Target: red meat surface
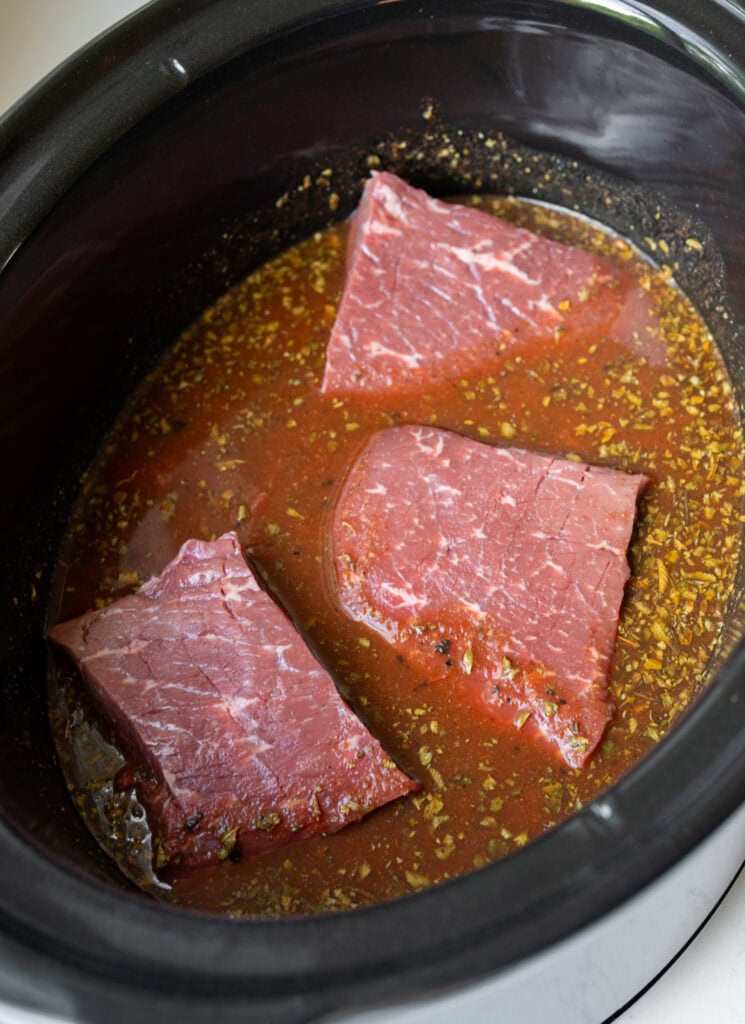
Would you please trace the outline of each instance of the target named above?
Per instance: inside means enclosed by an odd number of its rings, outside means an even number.
[[[376,394],[426,389],[450,378],[484,370],[498,363],[506,351],[537,337],[551,342],[567,330],[599,333],[625,321],[624,308],[628,302],[638,305],[639,299],[623,273],[598,256],[547,239],[477,209],[438,201],[389,173],[381,171],[370,178],[352,222],[344,292],[328,345],[322,392],[329,394]]]
[[[340,599],[347,614],[379,631],[410,657],[423,662],[431,678],[445,678],[469,694],[475,689],[506,728],[553,742],[569,765],[583,765],[599,742],[612,710],[607,701],[607,677],[628,570],[626,554],[635,519],[637,499],[647,482],[645,477],[519,450],[492,447],[442,429],[403,425],[374,434],[344,483],[332,522],[332,551]]]
[[[145,770],[138,792],[170,870],[186,871],[228,856],[252,855],[325,832],[335,832],[374,808],[418,788],[395,764],[340,697],[330,676],[315,659],[288,618],[257,583],[232,532],[213,542],[187,541],[161,575],[148,581],[137,593],[51,629],[49,636],[75,659],[94,696],[108,714],[128,754]]]

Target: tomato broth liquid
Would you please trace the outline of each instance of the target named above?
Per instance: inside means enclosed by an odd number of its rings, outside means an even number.
[[[281,254],[222,297],[182,337],[133,398],[85,479],[58,573],[58,621],[113,601],[161,570],[188,537],[210,539],[235,528],[250,558],[336,681],[341,692],[394,759],[424,785],[420,793],[398,800],[335,834],[300,842],[252,860],[222,862],[191,877],[159,884],[151,866],[152,841],[134,790],[112,784],[126,762],[107,724],[98,720],[75,673],[59,668],[49,690],[52,724],[71,793],[92,831],[130,877],[168,902],[235,915],[304,913],[354,907],[416,891],[503,857],[558,823],[606,788],[658,742],[699,691],[721,631],[742,544],[743,444],[736,407],[722,360],[703,321],[671,281],[669,269],[650,266],[626,241],[567,211],[510,197],[468,200],[523,227],[608,257],[623,269],[640,298],[622,339],[574,332],[507,351],[487,374],[452,379],[416,396],[325,397],[320,394],[325,349],[344,283],[347,225],[335,225]],[[599,748],[583,769],[569,768],[531,722],[498,723],[469,690],[457,665],[443,678],[429,679],[373,630],[348,618],[338,606],[330,566],[329,535],[335,497],[349,468],[373,432],[400,423],[434,424],[485,442],[563,456],[649,475],[629,555],[631,568],[609,680],[613,716]]]

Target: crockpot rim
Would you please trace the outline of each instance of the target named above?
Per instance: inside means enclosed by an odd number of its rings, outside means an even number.
[[[476,977],[495,966],[504,967],[525,952],[517,940],[494,963],[494,921],[478,921],[478,896],[489,879],[506,870],[529,879],[546,843],[572,850],[591,841],[596,863],[616,864],[624,847],[621,836],[629,814],[623,800],[633,802],[651,777],[667,771],[666,764],[686,765],[685,744],[695,743],[709,720],[718,722],[716,747],[728,740],[694,789],[704,804],[695,823],[675,819],[675,801],[669,802],[659,820],[668,819],[671,835],[652,835],[624,882],[605,888],[588,911],[586,899],[553,935],[548,929],[530,951],[534,953],[605,914],[669,867],[711,831],[739,804],[745,775],[743,715],[745,704],[737,690],[745,671],[745,647],[740,646],[692,714],[635,769],[603,797],[545,837],[502,862],[426,892],[344,915],[327,915],[292,921],[233,921],[167,908],[176,930],[190,933],[197,948],[208,931],[220,937],[228,930],[234,943],[249,929],[255,936],[253,952],[262,972],[251,975],[244,952],[201,974],[198,961],[189,967],[194,992],[212,988],[217,977],[235,995],[250,985],[271,985],[280,980],[296,992],[321,991],[346,980],[351,988],[360,978],[380,971],[433,973],[422,961],[431,956],[436,967],[451,963],[442,983]],[[22,855],[37,883],[32,893],[0,893],[0,918],[20,943],[54,952],[79,970],[98,970],[109,979],[118,980],[115,947],[93,950],[91,939],[98,929],[98,914],[117,915],[163,935],[164,909],[142,897],[118,892],[49,857],[10,823],[0,820],[0,863],[16,862]],[[111,73],[134,60],[138,33],[168,27],[177,8],[196,16],[209,5],[203,0],[160,0],[138,11],[52,74],[0,122],[0,153],[43,116],[43,108],[54,94],[71,92],[75,106],[85,91],[92,54],[128,54],[114,60]],[[399,929],[402,941],[411,942],[412,916],[437,920],[448,893],[467,910],[469,921],[433,950],[428,933],[424,944],[407,950],[381,949],[378,958],[360,957],[359,933],[382,930],[407,922]],[[9,257],[83,169],[77,165],[46,172],[42,197],[32,209],[27,204],[0,215],[0,263],[3,252]],[[257,947],[278,937],[285,946],[289,929],[328,947],[338,954],[325,974],[314,964],[312,978],[303,967],[270,973]],[[75,900],[93,903],[77,913],[77,922],[87,929],[86,944],[78,946],[79,934],[67,934],[65,944],[51,943],[37,930],[42,892],[58,889],[67,886]],[[376,5],[365,0],[284,1],[274,7],[277,34],[301,29],[316,19],[373,10]],[[187,84],[160,70],[148,80],[153,106],[158,107]],[[157,968],[143,961],[142,984],[160,987],[164,971],[186,969],[167,954]],[[69,905],[44,904],[62,929],[69,920]],[[41,132],[58,131],[65,113],[54,115]],[[458,947],[465,943],[472,955],[466,971]],[[152,65],[151,43],[146,43],[138,57]],[[14,168],[23,157],[23,141],[10,156]],[[582,879],[585,897],[597,884],[597,878]],[[250,46],[268,39],[264,24]],[[718,798],[700,797],[699,788],[709,793],[712,786]],[[715,0],[713,6],[731,11],[732,4]],[[238,8],[234,0],[218,0],[224,8]],[[676,5],[668,0],[658,5],[669,13]],[[119,126],[122,134],[131,125],[124,119]],[[577,6],[569,0],[557,0],[562,6]],[[473,956],[473,947],[481,945],[482,954]],[[648,11],[649,4],[627,4]],[[675,781],[686,778],[682,768]],[[699,742],[702,757],[708,749]]]

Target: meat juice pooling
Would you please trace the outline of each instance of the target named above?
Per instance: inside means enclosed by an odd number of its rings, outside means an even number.
[[[261,436],[265,418],[260,402],[248,400],[243,384],[236,388],[242,422],[227,431],[211,426],[204,455],[214,465],[198,464],[190,471],[206,485],[199,489],[212,507],[214,531],[227,513],[245,519],[244,534],[270,584],[327,660],[339,659],[337,678],[348,679],[348,695],[372,721],[373,729],[387,749],[396,751],[405,770],[428,780],[430,788],[415,804],[418,828],[399,806],[375,815],[375,828],[391,834],[378,845],[377,861],[356,831],[334,837],[333,847],[322,842],[314,855],[299,852],[292,858],[262,857],[261,877],[251,873],[248,889],[233,884],[238,875],[214,876],[201,892],[182,886],[176,898],[186,902],[218,899],[234,913],[253,907],[280,913],[303,908],[352,906],[374,893],[382,895],[411,891],[510,851],[573,809],[575,801],[610,780],[603,762],[622,764],[630,744],[644,751],[664,727],[664,716],[671,718],[688,698],[682,690],[639,729],[639,717],[644,708],[643,694],[622,691],[621,714],[629,719],[623,748],[608,734],[610,742],[584,780],[556,776],[552,765],[528,762],[518,779],[512,763],[495,761],[494,729],[469,716],[466,724],[446,723],[447,708],[422,699],[421,678],[411,679],[412,690],[403,707],[388,695],[375,694],[375,705],[364,688],[372,676],[368,651],[379,661],[381,678],[401,679],[401,662],[382,649],[374,636],[353,636],[350,643],[333,638],[340,620],[319,617],[317,602],[301,595],[317,595],[319,557],[307,543],[314,505],[324,515],[331,502],[334,480],[368,430],[401,415],[398,401],[380,411],[363,402],[352,412],[334,397],[324,403],[332,424],[320,430],[314,422],[311,395],[296,390],[302,378],[311,383],[319,381],[320,339],[330,326],[334,307],[328,301],[328,277],[339,264],[341,245],[332,232],[316,258],[292,256],[290,269],[280,271],[278,293],[267,268],[268,285],[251,281],[245,298],[269,317],[265,327],[250,326],[264,350],[272,340],[289,354],[299,374],[288,384],[287,413],[271,414],[294,451],[297,435],[310,439],[301,452],[305,464],[299,471],[290,452],[279,460],[276,447],[269,446],[272,487],[230,486],[240,478],[243,439]],[[447,399],[437,404],[439,422],[463,432],[514,442],[522,430],[530,446],[535,446],[535,427],[554,409],[560,420],[552,419],[545,446],[575,453],[585,445],[589,461],[609,460],[647,472],[664,461],[671,406],[659,361],[662,333],[672,337],[673,359],[688,358],[687,349],[699,343],[695,321],[691,337],[674,332],[686,308],[683,298],[666,288],[664,271],[656,275],[643,264],[637,269],[641,298],[635,302],[628,277],[623,277],[621,311],[628,318],[629,308],[649,322],[649,307],[656,302],[660,327],[637,342],[639,365],[635,367],[622,347],[602,347],[586,336],[586,323],[580,319],[579,347],[565,366],[553,364],[538,374],[519,357],[505,362],[511,391],[521,383],[524,427],[504,396],[504,376],[482,378],[446,389]],[[180,420],[171,389],[174,384],[184,393],[184,383],[204,379],[205,361],[195,348],[196,363],[184,376],[181,352],[174,371],[167,370],[163,382],[168,393],[162,416],[149,395],[128,430],[130,464],[115,462],[110,471],[126,481],[134,468],[138,445],[150,448],[154,434],[166,438],[158,472],[173,459],[174,441],[195,447],[188,414]],[[630,414],[646,427],[651,412],[640,407],[638,389],[659,377],[656,418],[661,428],[653,442],[659,450],[636,451],[615,434],[609,415],[611,386],[621,393]],[[621,267],[631,266],[622,243],[579,223],[564,223],[556,212],[506,203],[506,211],[542,222],[545,229],[584,232],[590,246],[622,254]],[[161,517],[146,516],[145,531],[160,523],[159,532],[193,531],[195,516],[181,518],[182,501],[175,489],[160,504]],[[661,529],[657,527],[655,561],[647,564],[647,582],[641,585],[663,602],[675,553],[659,549]],[[157,538],[136,530],[120,573],[109,578],[115,589],[131,584],[131,574],[138,549],[144,556]],[[258,357],[243,363],[252,389],[277,391],[271,357]],[[232,316],[227,298],[205,320],[207,360],[215,359],[215,321]],[[237,372],[236,326],[227,330],[221,369]],[[407,396],[412,421],[433,419],[433,403],[426,393],[414,402]],[[633,621],[621,650],[639,651],[644,626]],[[478,744],[489,754],[473,763],[473,776],[463,769],[463,752]],[[466,831],[448,826],[449,821],[467,820],[476,818],[475,846],[464,842]],[[672,493],[657,489],[664,510],[653,510],[658,522],[670,523]],[[294,339],[288,337],[287,328],[278,330],[275,319],[281,308],[291,308]],[[445,776],[440,766],[449,757],[440,734],[450,732],[453,763]],[[655,622],[662,609],[648,628],[656,645],[665,622]],[[595,366],[608,395],[586,379]],[[717,360],[707,359],[705,342],[698,359],[716,374]],[[651,649],[644,667],[650,673],[661,670]],[[120,501],[119,510],[104,510],[109,522],[121,512],[127,515],[127,501]],[[294,594],[287,583],[286,557],[291,557]],[[462,409],[444,412],[455,391]],[[339,867],[319,871],[313,855]],[[483,421],[473,419],[474,403],[481,397]],[[425,871],[420,848],[425,837],[430,847]],[[525,752],[534,723],[530,723],[520,739]],[[341,872],[342,885],[328,886],[334,871]],[[592,400],[597,421],[588,423],[588,400]],[[581,318],[594,308],[586,301],[578,310]],[[310,500],[298,496],[298,485],[308,487]],[[571,324],[571,310],[558,310],[558,315]],[[569,411],[570,397],[578,405],[573,422]],[[571,343],[571,331],[561,336],[562,348]],[[651,430],[637,430],[633,437],[651,437]],[[599,262],[606,279],[613,278],[605,262]],[[682,519],[687,504],[690,522],[691,497],[680,508]],[[173,471],[183,478],[183,465],[176,462]],[[618,365],[607,364],[608,352],[612,352]],[[405,856],[391,852],[403,843]],[[257,519],[264,524],[252,539]],[[689,464],[681,456],[678,471]],[[722,544],[728,543],[726,529],[721,535]],[[534,812],[535,823],[525,828]],[[177,430],[167,431],[173,419]],[[673,533],[687,528],[684,521]]]

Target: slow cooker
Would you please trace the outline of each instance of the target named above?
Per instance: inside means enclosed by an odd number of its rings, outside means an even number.
[[[424,0],[313,0],[158,0],[84,50],[35,90],[0,122],[0,385],[5,499],[2,503],[2,656],[0,818],[0,1000],[31,1011],[83,1021],[240,1021],[517,1019],[601,1022],[618,1010],[661,970],[713,907],[742,861],[745,708],[742,587],[738,588],[705,695],[668,738],[613,788],[548,835],[499,863],[413,897],[346,914],[303,919],[235,921],[164,908],[131,888],[95,844],[72,808],[52,750],[45,704],[45,608],[55,559],[80,476],[129,393],[184,326],[227,286],[277,249],[325,223],[329,207],[303,200],[277,211],[276,200],[317,166],[334,165],[345,185],[338,217],[354,208],[358,154],[380,139],[419,137],[429,109],[449,131],[495,133],[659,195],[707,233],[717,253],[701,306],[717,333],[741,405],[745,394],[743,336],[745,260],[741,230],[745,156],[745,11],[729,0],[699,4],[670,0]],[[441,192],[463,190],[463,169],[438,164],[434,151],[418,172]],[[646,226],[621,208],[606,210],[606,221],[640,243]],[[596,215],[591,196],[576,202]]]

